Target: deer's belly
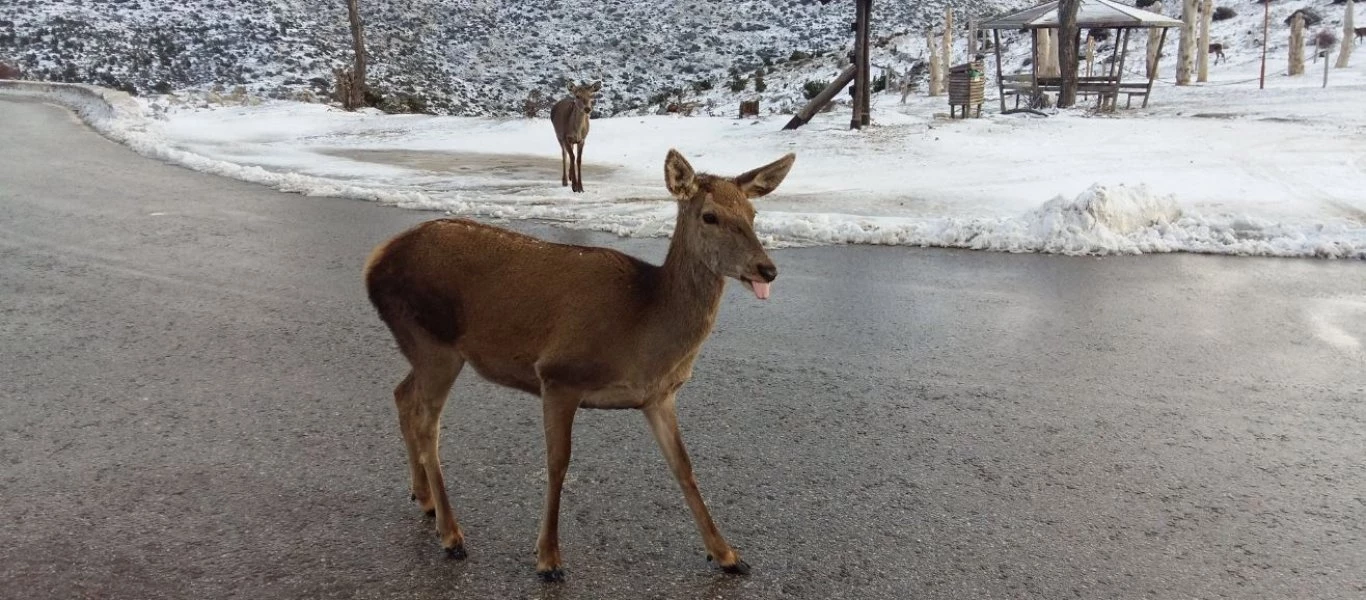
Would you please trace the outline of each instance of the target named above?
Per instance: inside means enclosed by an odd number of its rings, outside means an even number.
[[[590,391],[583,396],[581,406],[585,408],[606,409],[635,409],[644,406],[654,395],[647,390],[636,386],[612,386],[598,390]]]

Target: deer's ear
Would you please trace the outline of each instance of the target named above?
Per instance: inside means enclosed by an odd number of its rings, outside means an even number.
[[[567,90],[572,93],[575,91],[576,86],[574,82],[569,80],[566,84]]]
[[[776,161],[767,165],[747,172],[735,177],[733,181],[747,197],[752,199],[766,195],[774,191],[787,175],[795,160],[795,154],[789,153]]]
[[[670,192],[679,200],[685,200],[692,197],[697,191],[698,187],[694,170],[685,158],[676,149],[671,149],[666,158],[664,168],[666,185]]]
[[[597,81],[592,84],[590,91],[595,92],[599,91],[602,86],[602,81]]]

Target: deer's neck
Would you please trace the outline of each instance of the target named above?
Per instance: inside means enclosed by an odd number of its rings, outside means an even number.
[[[712,272],[684,240],[688,236],[687,225],[681,222],[677,226],[661,271],[657,306],[662,310],[664,326],[672,330],[667,333],[675,339],[700,345],[711,330],[724,288],[724,278]]]

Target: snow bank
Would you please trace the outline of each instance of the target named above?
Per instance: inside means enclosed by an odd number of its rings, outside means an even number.
[[[660,183],[659,164],[667,147],[680,146],[699,169],[744,170],[796,149],[799,165],[779,192],[760,201],[756,230],[769,245],[882,244],[1085,255],[1185,252],[1291,257],[1366,258],[1366,209],[1348,193],[1366,183],[1354,159],[1334,161],[1315,151],[1319,132],[1280,122],[1253,122],[1240,129],[1227,122],[1207,119],[1086,119],[1063,115],[1045,122],[997,117],[945,124],[892,113],[888,124],[858,134],[818,122],[798,132],[778,132],[773,123],[714,118],[648,117],[598,120],[588,157],[603,173],[588,178],[589,193],[571,195],[550,173],[560,167],[547,121],[357,114],[315,105],[282,102],[204,110],[172,109],[169,118],[123,94],[90,86],[24,83],[0,85],[0,92],[44,97],[72,107],[96,130],[144,155],[193,169],[307,195],[345,197],[483,218],[548,220],[562,226],[639,237],[669,236],[675,212]],[[1116,156],[1104,156],[1092,137],[1130,135],[1149,131],[1129,148],[1142,158],[1115,172]],[[541,170],[531,176],[460,164],[477,152]],[[1040,167],[1040,143],[1066,150],[1047,152],[1075,165],[1065,176]],[[356,151],[401,153],[405,160],[347,158]],[[1174,132],[1186,132],[1204,151],[1182,148]]]

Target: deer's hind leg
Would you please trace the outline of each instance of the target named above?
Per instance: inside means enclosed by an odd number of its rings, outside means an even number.
[[[453,347],[430,340],[414,341],[402,349],[412,365],[412,370],[395,391],[395,399],[400,419],[400,425],[409,453],[413,495],[425,512],[435,516],[436,526],[443,547],[453,559],[465,558],[464,537],[450,505],[440,462],[439,443],[441,413],[449,392],[464,363]]]

